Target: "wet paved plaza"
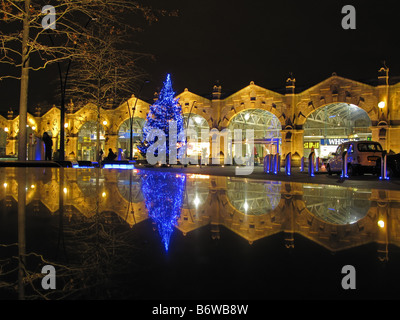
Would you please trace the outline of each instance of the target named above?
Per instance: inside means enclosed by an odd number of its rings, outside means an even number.
[[[173,299],[332,299],[384,298],[398,299],[400,256],[400,191],[397,187],[398,180],[380,181],[373,175],[343,181],[337,176],[318,175],[312,179],[302,172],[290,177],[267,175],[257,168],[251,176],[234,176],[231,168],[210,167],[139,168],[132,170],[51,168],[11,168],[0,168],[0,250],[1,278],[0,295],[2,299],[42,299],[130,299],[134,300]],[[41,282],[43,265],[55,266],[57,285],[55,290],[43,290]],[[342,267],[352,265],[356,272],[356,290],[344,290]]]

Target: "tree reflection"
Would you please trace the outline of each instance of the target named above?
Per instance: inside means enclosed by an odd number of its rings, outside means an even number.
[[[166,172],[162,172],[142,171],[141,176],[142,180],[141,187],[148,213],[151,218],[155,223],[166,251],[168,251],[170,239],[174,228],[180,216],[183,203],[185,188],[186,176],[178,174]]]
[[[42,231],[51,235],[50,242],[46,244],[46,249],[28,249],[36,246],[26,242],[24,235],[26,210],[24,199],[25,183],[20,183],[21,195],[18,205],[18,228],[19,234],[18,243],[0,245],[0,257],[7,257],[0,259],[0,298],[5,299],[88,299],[108,299],[120,296],[120,289],[128,275],[132,279],[132,269],[136,266],[134,255],[137,250],[134,244],[132,232],[128,224],[115,213],[101,210],[102,204],[101,187],[99,183],[99,171],[97,171],[92,195],[95,199],[92,211],[85,215],[81,214],[77,209],[66,205],[64,199],[66,192],[59,192],[59,208],[47,229]],[[56,290],[44,290],[41,284],[42,278],[47,275],[41,273],[44,265],[51,265],[55,267],[56,273]],[[61,191],[64,185],[63,170],[59,170],[59,182]]]

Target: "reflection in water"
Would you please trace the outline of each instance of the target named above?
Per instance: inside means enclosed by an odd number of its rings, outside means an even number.
[[[261,183],[259,182],[247,182],[247,180],[239,179],[229,180],[227,186],[228,197],[232,205],[239,211],[249,215],[259,215],[264,214],[273,210],[278,206],[281,198],[281,182],[277,181],[270,181]]]
[[[132,173],[131,171],[124,170],[118,173],[118,188],[119,192],[124,198],[126,200],[131,203],[138,203],[143,201],[143,195],[141,189],[141,177]]]
[[[141,244],[136,235],[144,228],[140,222],[151,219],[156,226],[165,251],[180,250],[185,246],[179,241],[171,248],[170,239],[174,230],[186,235],[205,226],[211,226],[201,230],[202,234],[209,232],[209,238],[216,240],[223,251],[235,251],[239,242],[244,240],[250,243],[284,232],[285,248],[296,248],[296,235],[300,235],[333,252],[342,251],[373,242],[377,244],[376,254],[381,261],[387,262],[389,258],[389,243],[400,247],[400,191],[372,190],[359,190],[350,188],[283,182],[260,181],[224,177],[183,175],[152,170],[130,171],[87,169],[29,169],[22,171],[12,168],[2,168],[0,178],[0,205],[4,205],[0,213],[0,296],[2,288],[6,288],[23,298],[44,298],[109,297],[113,295],[110,285],[116,290],[125,282],[125,274],[130,276],[137,263],[133,258]],[[58,292],[40,292],[41,267],[46,264],[57,265]],[[239,241],[227,244],[222,228],[239,236]],[[200,244],[191,242],[191,246],[184,255],[194,255]],[[21,197],[26,199],[26,205],[20,201]],[[27,208],[24,217],[23,207]]]
[[[316,216],[329,223],[341,225],[350,224],[357,222],[366,216],[371,206],[371,190],[359,190],[351,188],[345,188],[326,185],[327,186],[303,185],[303,198],[308,209]]]
[[[154,172],[148,171],[141,174],[141,188],[148,213],[151,218],[156,224],[166,251],[168,251],[169,247],[170,238],[174,228],[180,216],[185,189],[186,175],[177,175],[173,173]]]
[[[199,175],[195,177],[194,175],[188,175],[186,181],[186,187],[184,200],[183,204],[182,209],[197,210],[203,206],[206,202],[209,194],[209,184],[210,176],[204,175]]]

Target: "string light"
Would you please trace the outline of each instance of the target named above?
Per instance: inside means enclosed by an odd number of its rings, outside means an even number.
[[[151,104],[143,130],[143,140],[138,148],[142,155],[145,155],[147,150],[155,141],[151,142],[147,140],[149,135],[153,129],[160,129],[165,133],[166,141],[166,149],[165,151],[168,159],[169,151],[169,125],[170,121],[175,121],[178,135],[177,144],[178,149],[184,144],[185,140],[181,137],[179,135],[184,130],[182,110],[180,104],[178,103],[179,99],[175,97],[175,93],[172,87],[171,76],[168,74],[162,88],[159,97],[152,106]],[[159,152],[164,150],[158,149]]]

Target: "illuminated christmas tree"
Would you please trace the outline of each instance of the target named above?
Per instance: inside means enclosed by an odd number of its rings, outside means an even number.
[[[183,130],[183,119],[181,106],[179,105],[178,101],[175,97],[175,93],[173,90],[170,74],[168,74],[156,102],[152,105],[150,107],[143,130],[143,139],[138,148],[142,155],[145,156],[149,147],[155,143],[158,140],[151,138],[151,133],[153,129],[161,129],[164,133],[166,138],[165,151],[164,148],[160,148],[154,153],[157,157],[158,152],[165,152],[167,161],[169,160],[170,148],[169,144],[171,139],[174,143],[170,146],[179,149],[184,143],[185,139],[178,136]],[[176,136],[170,136],[170,122],[175,120],[176,126]]]
[[[185,188],[185,175],[176,175],[175,173],[165,172],[142,171],[141,180],[141,188],[145,203],[146,208],[150,217],[155,223],[166,251],[169,249],[170,238],[180,216],[183,203]]]

